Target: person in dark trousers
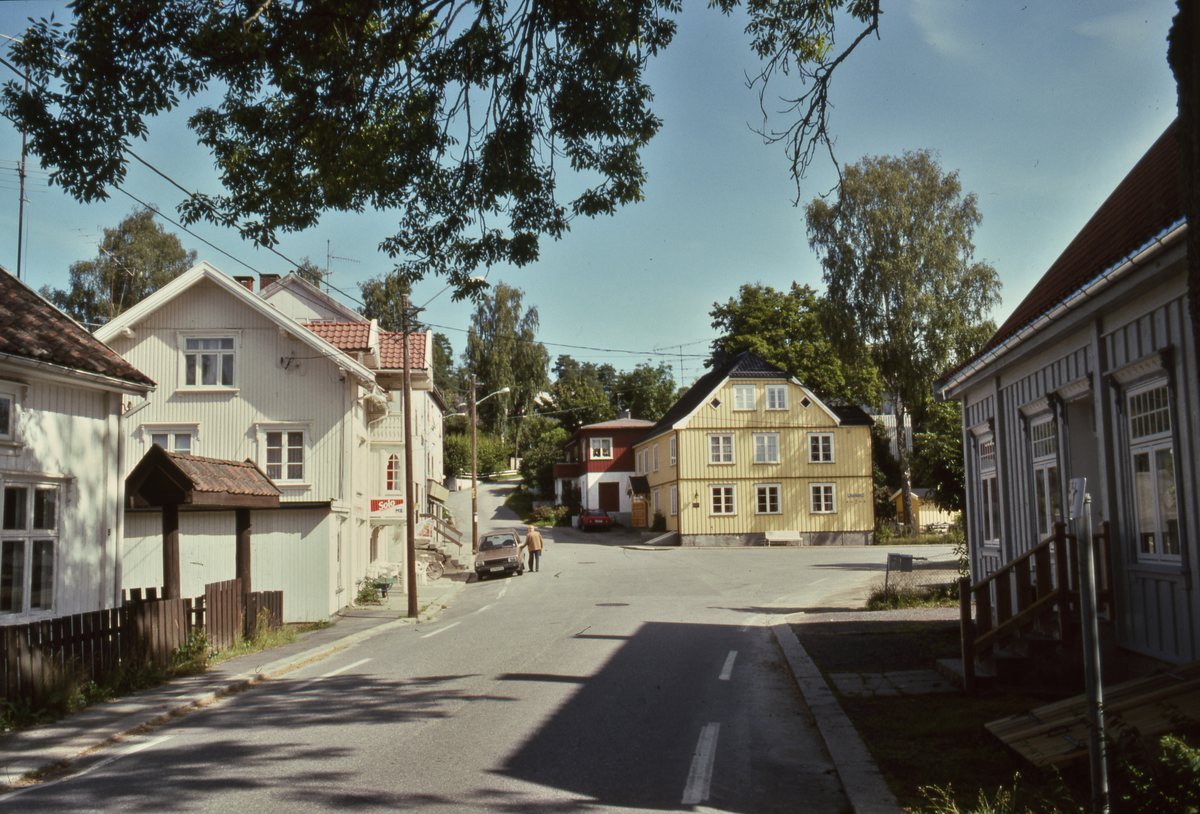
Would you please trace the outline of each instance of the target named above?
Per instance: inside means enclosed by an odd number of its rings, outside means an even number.
[[[525,542],[529,555],[529,571],[538,571],[540,567],[540,558],[543,546],[543,541],[540,533],[534,526],[530,525],[527,528],[527,536]]]

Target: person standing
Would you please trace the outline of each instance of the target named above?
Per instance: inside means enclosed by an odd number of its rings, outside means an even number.
[[[534,526],[530,525],[527,528],[527,536],[525,542],[529,555],[529,571],[538,571],[540,567],[540,557],[543,546],[543,540],[539,531]]]

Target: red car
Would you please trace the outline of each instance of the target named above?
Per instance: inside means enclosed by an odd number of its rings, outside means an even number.
[[[582,510],[579,521],[580,528],[585,531],[597,528],[608,530],[612,527],[612,520],[606,512],[602,510]]]

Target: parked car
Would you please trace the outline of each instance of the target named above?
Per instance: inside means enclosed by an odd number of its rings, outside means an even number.
[[[583,510],[580,515],[579,525],[581,529],[585,531],[596,528],[607,530],[611,529],[612,523],[612,519],[605,511],[596,509],[597,510]]]
[[[490,576],[502,574],[513,574],[520,575],[524,572],[523,555],[523,546],[516,531],[506,530],[491,533],[481,536],[479,543],[479,548],[475,561],[475,571],[481,581]]]

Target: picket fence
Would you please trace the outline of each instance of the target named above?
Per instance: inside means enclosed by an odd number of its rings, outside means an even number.
[[[204,630],[217,650],[231,646],[240,635],[252,636],[260,621],[272,629],[282,624],[282,591],[242,594],[240,579],[206,585],[204,597],[159,600],[157,588],[127,590],[121,607],[84,613],[26,624],[0,627],[0,698],[12,703],[21,700],[37,705],[72,681],[89,679],[101,684],[113,671],[134,665],[149,664],[163,669],[171,666],[175,651],[186,643],[192,631]]]

